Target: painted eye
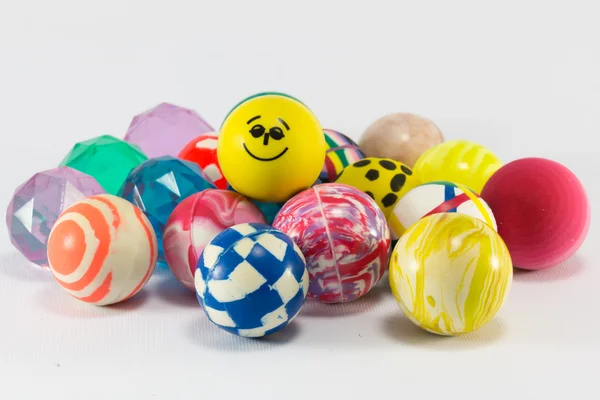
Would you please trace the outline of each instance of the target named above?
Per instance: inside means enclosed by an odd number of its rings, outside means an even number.
[[[278,127],[273,127],[269,130],[269,134],[272,139],[277,140],[281,140],[284,136],[283,130]]]
[[[254,125],[249,131],[254,138],[258,138],[265,134],[265,129],[262,125],[258,124],[256,125]]]

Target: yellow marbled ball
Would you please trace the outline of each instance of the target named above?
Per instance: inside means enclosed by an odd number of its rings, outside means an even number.
[[[387,219],[392,212],[397,202],[409,191],[420,184],[410,168],[403,164],[388,158],[381,158],[369,157],[358,161],[350,165],[343,169],[334,182],[352,186],[362,191],[374,199],[381,209]]]
[[[503,164],[497,156],[484,146],[465,140],[452,140],[440,144],[429,149],[421,155],[415,164],[413,169],[416,175],[422,183],[438,181],[449,181],[464,185],[479,194],[487,181]]]
[[[492,228],[482,221],[471,216],[455,213],[443,213],[432,215],[420,220],[409,228],[399,240],[392,254],[389,271],[391,289],[403,312],[414,323],[427,331],[442,335],[454,335],[472,332],[487,324],[496,314],[503,304],[511,288],[513,272],[510,254],[503,240]]]

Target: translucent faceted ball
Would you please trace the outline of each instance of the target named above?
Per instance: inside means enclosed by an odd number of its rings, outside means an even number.
[[[189,196],[207,189],[215,188],[215,186],[196,164],[169,156],[164,156],[151,159],[143,163],[131,171],[119,192],[119,196],[124,198],[140,208],[150,220],[157,236],[158,242],[159,262],[166,263],[163,248],[163,235],[167,221],[177,205]]]
[[[53,226],[61,213],[72,204],[89,196],[105,193],[104,189],[93,177],[68,167],[59,167],[35,174],[16,189],[7,209],[6,218],[7,225],[12,244],[30,261],[45,268],[49,267],[46,251],[48,237]]]
[[[147,156],[136,146],[109,135],[103,135],[82,142],[76,143],[60,164],[60,166],[67,166],[87,174],[95,178],[102,187],[110,194],[116,194],[131,170],[147,159]]]

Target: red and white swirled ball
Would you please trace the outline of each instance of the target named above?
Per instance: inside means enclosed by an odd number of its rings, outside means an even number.
[[[237,192],[214,189],[208,189],[188,197],[177,206],[167,221],[163,238],[163,246],[166,259],[171,270],[178,280],[191,290],[195,290],[194,281],[194,274],[198,260],[207,244],[217,235],[224,230],[235,225],[243,223],[267,223],[261,211],[249,200]]]
[[[112,195],[104,194],[90,197],[73,204],[63,212],[51,230],[48,242],[48,257],[50,268],[59,285],[75,298],[85,302],[97,305],[107,305],[123,301],[138,293],[151,277],[157,262],[157,239],[151,224],[142,211],[126,200]]]
[[[208,133],[199,136],[188,143],[180,153],[179,158],[196,163],[215,185],[218,189],[228,189],[228,183],[222,172],[218,161],[217,152],[217,147],[218,137],[216,133]]]
[[[390,232],[384,215],[376,203],[367,195],[355,188],[342,184],[318,184],[287,201],[274,220],[273,226],[291,237],[301,249],[306,259],[310,280],[308,296],[325,303],[335,303],[348,302],[358,298],[370,291],[381,278],[386,269],[390,248]]]

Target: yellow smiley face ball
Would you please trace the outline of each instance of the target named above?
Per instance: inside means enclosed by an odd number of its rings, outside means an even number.
[[[510,255],[507,247],[499,235],[489,225],[477,218],[465,214],[453,213],[440,213],[423,218],[410,227],[400,239],[392,253],[389,270],[389,280],[392,291],[403,312],[413,323],[430,332],[449,336],[472,332],[477,330],[486,324],[493,318],[503,305],[512,285],[513,269]]]
[[[229,114],[221,126],[217,149],[218,160],[224,176],[234,190],[250,198],[265,202],[283,202],[314,184],[320,173],[325,160],[326,144],[323,130],[314,114],[301,102],[287,95],[276,93],[263,93],[248,98],[237,105]]]

